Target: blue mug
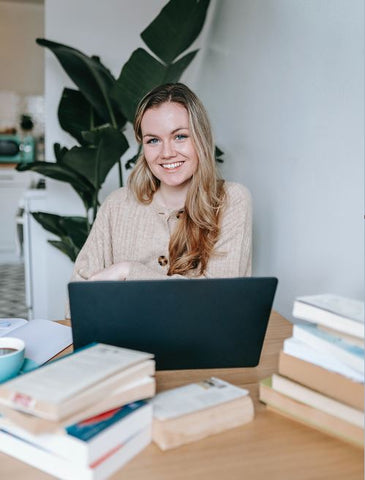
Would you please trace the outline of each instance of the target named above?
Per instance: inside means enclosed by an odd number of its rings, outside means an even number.
[[[20,370],[24,361],[25,345],[24,341],[20,339],[12,337],[0,337],[0,382],[3,382],[12,378],[16,376]]]

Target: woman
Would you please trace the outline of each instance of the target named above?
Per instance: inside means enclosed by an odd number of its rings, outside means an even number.
[[[230,277],[247,276],[251,274],[251,202],[248,190],[239,184],[224,182],[218,178],[214,154],[214,144],[210,126],[205,109],[195,94],[186,86],[180,83],[157,86],[142,99],[137,109],[134,125],[136,139],[142,146],[142,152],[129,178],[128,185],[112,193],[101,206],[90,234],[75,263],[73,280],[116,280],[215,277]]]

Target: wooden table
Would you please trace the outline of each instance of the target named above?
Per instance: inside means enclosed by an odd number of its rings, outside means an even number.
[[[258,382],[277,370],[278,356],[283,340],[291,334],[291,325],[277,313],[272,313],[259,367],[243,369],[205,370],[162,372],[157,372],[157,383],[159,391],[206,378],[213,375],[249,389],[255,404],[256,417],[254,421],[246,425],[173,450],[163,452],[153,443],[111,478],[113,479],[140,480],[265,480],[363,480],[363,454],[361,450],[269,411],[258,400]],[[54,478],[10,457],[0,454],[0,478],[15,480],[45,480]]]

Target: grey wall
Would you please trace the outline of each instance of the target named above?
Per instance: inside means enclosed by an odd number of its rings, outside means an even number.
[[[274,307],[289,318],[293,300],[298,295],[329,292],[360,298],[363,294],[363,186],[364,120],[363,111],[364,59],[363,0],[218,0],[197,90],[207,107],[214,127],[217,143],[227,153],[223,171],[225,178],[246,184],[252,192],[254,203],[254,275],[278,275],[279,288]]]

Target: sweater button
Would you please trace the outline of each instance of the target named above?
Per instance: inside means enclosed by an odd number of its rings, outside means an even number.
[[[158,259],[158,264],[159,262],[160,266],[166,266],[168,263],[168,261],[166,257],[164,256],[160,256]]]

